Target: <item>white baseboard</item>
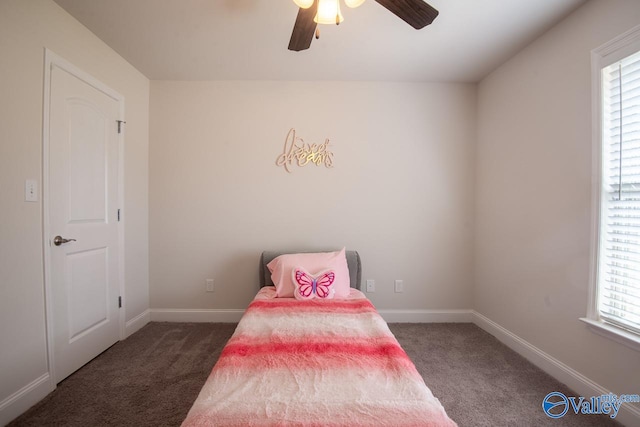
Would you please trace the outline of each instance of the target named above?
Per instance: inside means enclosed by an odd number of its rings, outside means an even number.
[[[243,309],[150,309],[150,321],[178,322],[208,322],[235,323],[239,321],[244,313]],[[473,321],[473,310],[377,310],[387,323],[469,323]]]
[[[21,389],[9,396],[0,403],[0,426],[4,426],[23,413],[38,402],[55,389],[55,384],[48,372],[34,380]]]
[[[403,310],[381,309],[377,311],[387,323],[469,323],[473,322],[472,310],[412,310]]]
[[[129,337],[147,324],[151,321],[151,310],[147,309],[135,317],[125,323],[125,338]]]
[[[591,380],[557,359],[548,354],[476,311],[472,311],[473,323],[492,335],[510,348],[553,377],[573,390],[578,394],[585,397],[598,396],[610,393],[607,389]],[[640,426],[640,409],[627,403],[622,405],[616,419],[620,423],[630,426]],[[548,390],[551,392],[556,390]]]
[[[245,310],[241,309],[150,309],[151,321],[164,322],[206,322],[229,323],[237,323],[243,315]]]

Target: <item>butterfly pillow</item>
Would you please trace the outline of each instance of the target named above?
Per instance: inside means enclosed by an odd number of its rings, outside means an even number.
[[[301,267],[297,267],[292,270],[292,275],[294,286],[294,297],[299,300],[307,300],[316,298],[321,299],[330,299],[334,298],[335,290],[333,286],[336,276],[334,270],[327,270],[315,275],[310,274]]]

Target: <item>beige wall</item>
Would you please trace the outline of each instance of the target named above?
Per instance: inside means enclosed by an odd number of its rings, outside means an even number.
[[[47,367],[44,301],[42,223],[42,160],[43,68],[44,48],[48,48],[125,96],[127,127],[125,145],[125,159],[126,271],[126,319],[130,320],[148,308],[148,107],[149,81],[52,1],[46,0],[1,0],[0,5],[0,159],[0,423],[8,421],[19,405],[30,402],[28,398],[13,404],[8,399],[39,378],[46,380],[34,389],[34,396],[47,390],[50,385],[46,379]],[[25,179],[37,179],[40,196],[38,204],[24,202]]]
[[[595,0],[588,3],[484,79],[479,86],[476,207],[476,235],[474,305],[475,310],[614,393],[637,393],[640,382],[640,353],[594,334],[577,318],[586,316],[590,266],[591,188],[591,92],[590,51],[636,25],[640,22],[640,1]]]
[[[179,82],[151,81],[150,211],[151,308],[245,308],[258,288],[258,263],[260,252],[267,249],[345,247],[360,251],[363,261],[363,279],[376,279],[376,293],[368,295],[379,308],[466,309],[471,306],[476,85],[314,82]],[[291,175],[274,164],[282,150],[286,134],[293,126],[306,141],[318,143],[329,137],[335,157],[333,169],[311,166],[293,168]],[[393,279],[404,279],[405,293],[393,293]],[[205,278],[215,278],[215,293],[205,293]]]

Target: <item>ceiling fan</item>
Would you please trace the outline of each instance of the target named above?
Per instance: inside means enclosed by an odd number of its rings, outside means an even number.
[[[309,49],[314,33],[318,39],[317,23],[325,24],[332,23],[339,24],[343,19],[340,11],[339,0],[293,0],[300,8],[295,22],[288,49],[296,51]],[[437,10],[422,0],[374,0],[416,29],[420,29],[432,23],[439,13]],[[345,0],[346,5],[353,8],[362,4],[365,0]]]

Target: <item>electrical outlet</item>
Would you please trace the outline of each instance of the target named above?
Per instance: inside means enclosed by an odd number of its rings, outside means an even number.
[[[375,291],[375,281],[370,279],[366,280],[366,291],[370,293],[376,292]]]
[[[398,293],[402,293],[404,289],[403,282],[403,280],[395,280],[395,292]]]
[[[206,292],[214,292],[214,279],[206,279]]]

